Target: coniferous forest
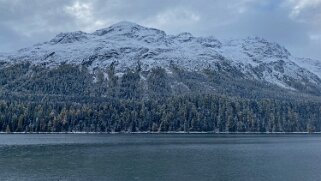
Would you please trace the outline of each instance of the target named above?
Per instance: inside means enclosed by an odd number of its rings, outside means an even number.
[[[268,84],[242,79],[238,72],[231,70],[225,71],[224,67],[218,71],[208,69],[201,73],[191,72],[186,72],[173,65],[171,75],[162,68],[154,68],[148,71],[143,71],[138,63],[137,67],[133,70],[129,69],[121,76],[116,73],[116,64],[112,63],[107,70],[89,70],[84,66],[62,65],[53,69],[27,64],[21,64],[0,68],[0,132],[179,132],[319,132],[321,124],[321,103],[318,93],[302,88],[300,92],[290,91]]]

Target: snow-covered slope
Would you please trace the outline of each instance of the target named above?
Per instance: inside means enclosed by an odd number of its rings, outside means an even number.
[[[37,65],[43,65],[49,67],[56,67],[63,63],[88,66],[92,70],[99,68],[106,68],[113,62],[117,62],[117,71],[122,72],[128,68],[136,67],[138,60],[144,70],[148,70],[154,67],[159,66],[167,69],[170,73],[170,66],[174,64],[185,70],[192,71],[201,71],[204,69],[217,67],[217,64],[223,63],[231,65],[244,74],[246,78],[251,79],[269,82],[285,88],[296,89],[289,82],[294,80],[303,84],[311,84],[320,85],[321,73],[320,75],[321,64],[317,61],[313,62],[308,59],[299,59],[292,56],[284,47],[257,37],[251,37],[243,39],[226,41],[222,42],[213,37],[195,37],[189,33],[183,33],[176,35],[168,35],[163,31],[156,29],[144,27],[131,22],[121,22],[104,29],[98,30],[92,33],[81,32],[61,33],[51,40],[43,43],[37,44],[29,48],[22,49],[13,54],[7,55],[0,55],[0,61],[9,64],[14,64],[27,61]]]
[[[308,58],[297,58],[293,59],[294,62],[300,66],[306,69],[315,74],[320,78],[321,78],[321,61]]]

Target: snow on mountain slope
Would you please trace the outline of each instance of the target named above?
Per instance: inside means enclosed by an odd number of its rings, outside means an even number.
[[[195,37],[189,33],[182,33],[178,35],[168,35],[163,31],[157,29],[144,27],[130,22],[121,22],[104,29],[98,30],[92,33],[81,32],[61,33],[50,41],[34,45],[33,47],[22,49],[13,54],[0,56],[0,61],[12,64],[27,61],[37,65],[44,65],[50,67],[55,67],[65,63],[79,65],[86,65],[92,70],[109,66],[113,62],[117,62],[117,71],[122,72],[128,68],[136,66],[138,61],[141,63],[144,70],[148,70],[153,67],[160,66],[170,71],[169,67],[173,64],[190,71],[201,71],[206,68],[212,68],[223,62],[235,67],[250,79],[256,79],[272,83],[285,88],[294,89],[289,83],[290,80],[320,85],[320,64],[314,63],[310,65],[309,60],[295,58],[283,47],[275,43],[269,42],[261,38],[253,37],[237,40],[231,40],[222,42],[212,37]]]
[[[308,58],[297,58],[293,59],[294,62],[300,66],[306,69],[315,74],[320,78],[321,78],[321,61]]]

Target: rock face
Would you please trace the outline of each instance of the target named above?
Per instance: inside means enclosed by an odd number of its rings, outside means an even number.
[[[157,29],[144,27],[131,22],[121,22],[104,29],[98,30],[92,33],[81,32],[61,33],[48,42],[41,43],[28,48],[22,49],[13,54],[0,55],[0,62],[2,66],[10,66],[16,64],[27,62],[33,65],[40,65],[49,68],[55,68],[62,64],[85,65],[92,73],[97,69],[107,69],[113,62],[117,62],[116,72],[121,74],[125,72],[128,68],[133,69],[139,63],[143,71],[148,71],[156,67],[160,67],[166,70],[167,74],[172,74],[172,65],[188,72],[197,72],[201,73],[205,70],[220,71],[224,71],[230,74],[239,76],[246,80],[252,80],[274,85],[291,90],[300,90],[307,86],[315,92],[320,91],[321,79],[321,63],[318,61],[293,57],[288,50],[276,43],[269,42],[264,39],[256,37],[252,37],[236,40],[220,41],[213,37],[195,37],[189,33],[183,33],[176,35],[168,35],[163,31]]]

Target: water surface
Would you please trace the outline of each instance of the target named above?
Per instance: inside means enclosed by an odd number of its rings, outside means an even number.
[[[300,180],[310,181],[321,180],[321,136],[317,135],[223,135],[201,134],[137,134],[127,135],[119,134],[113,135],[101,134],[10,134],[1,134],[0,139],[0,180],[234,180],[238,181],[259,180]]]

